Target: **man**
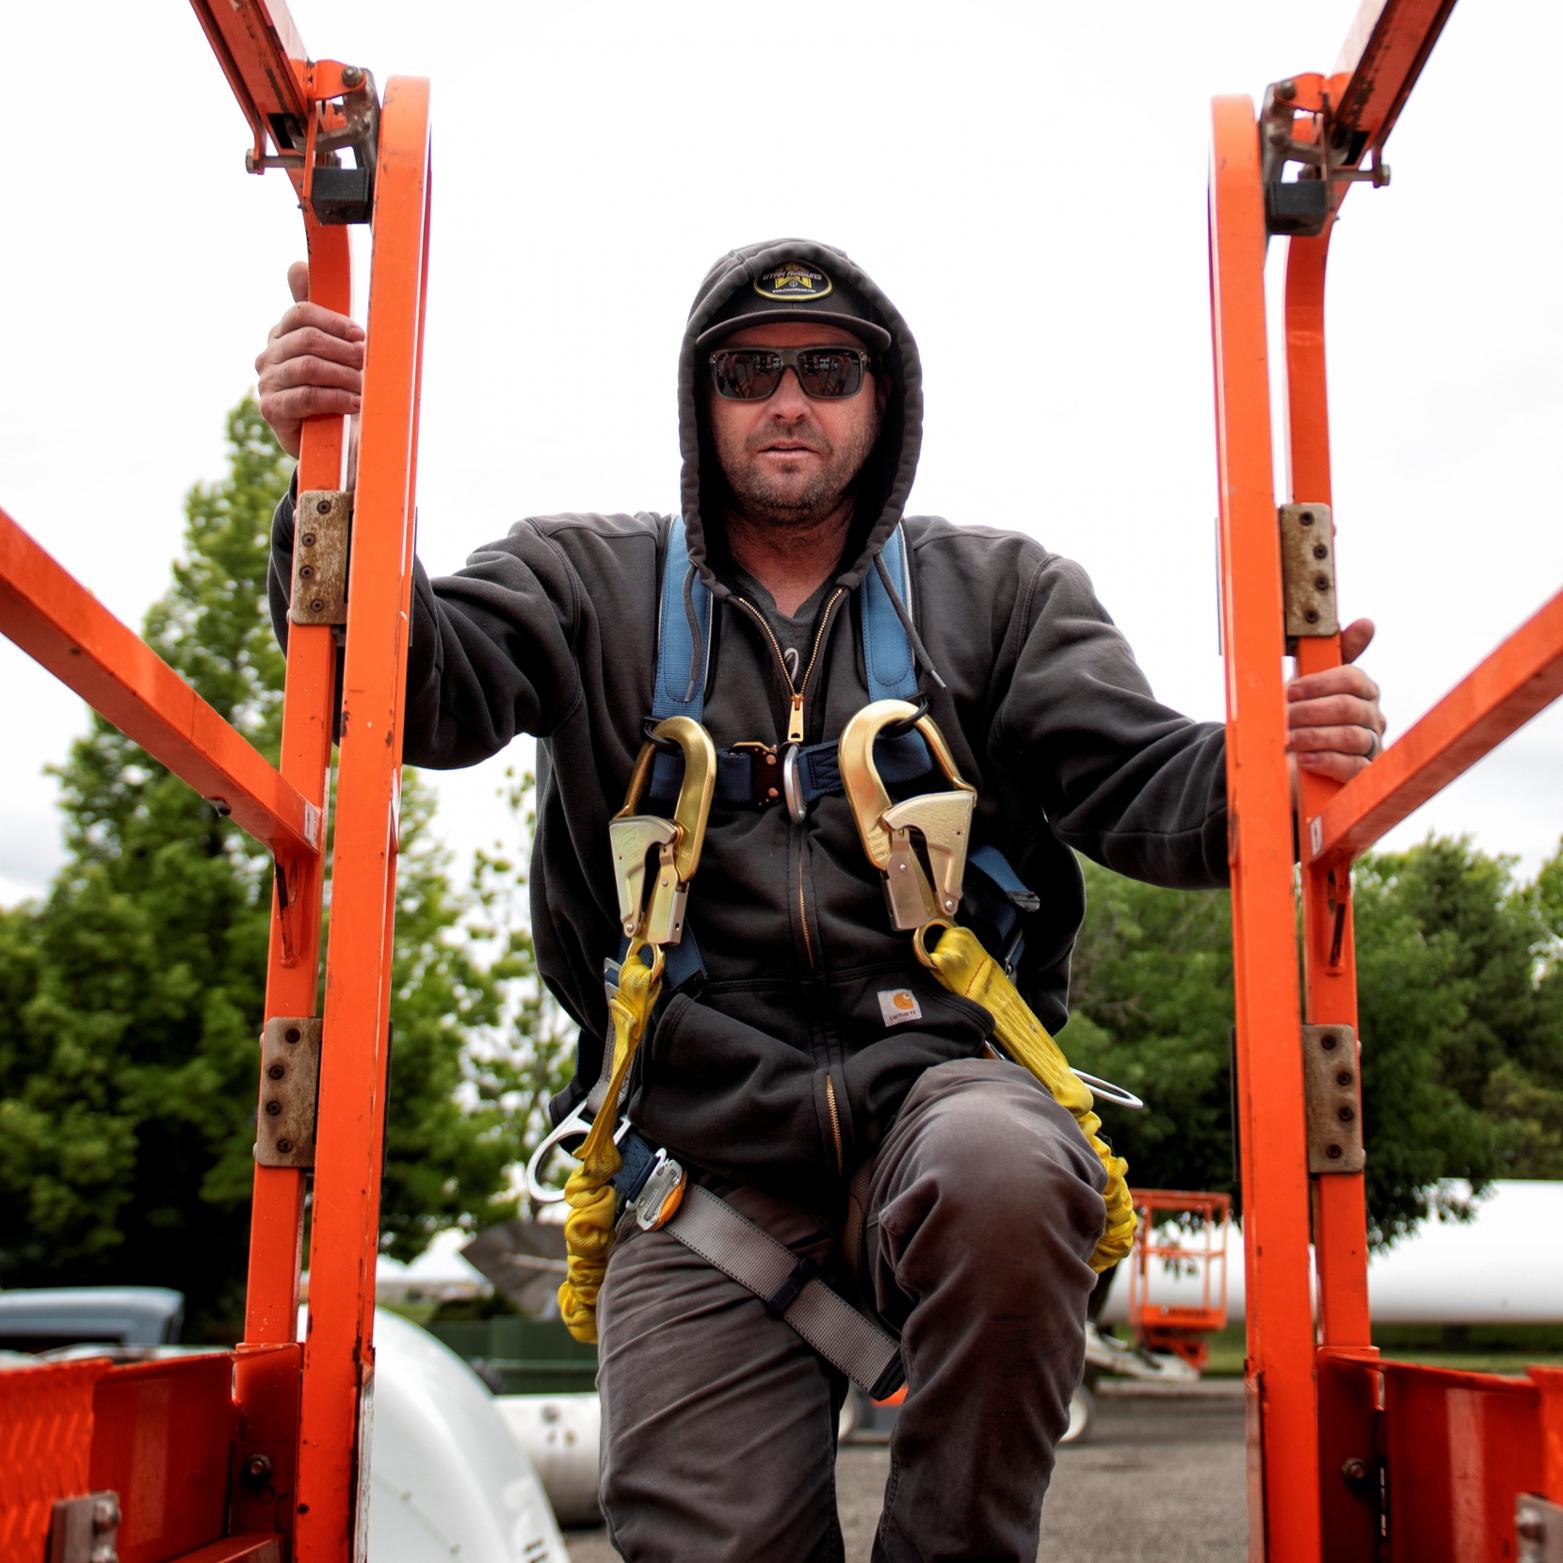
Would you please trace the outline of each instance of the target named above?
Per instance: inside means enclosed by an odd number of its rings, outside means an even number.
[[[1026,1071],[987,1056],[988,1012],[935,984],[894,929],[844,798],[824,795],[810,806],[717,805],[688,903],[705,979],[664,1001],[638,1063],[627,1106],[637,1130],[801,1256],[832,1266],[848,1179],[870,1166],[860,1287],[899,1337],[910,1390],[898,1420],[876,1559],[1035,1558],[1040,1507],[1081,1365],[1091,1254],[1103,1227],[1102,1168],[1070,1117]],[[730,252],[705,278],[691,312],[680,363],[681,507],[691,562],[713,597],[704,721],[720,748],[784,755],[794,743],[832,742],[868,699],[858,590],[902,517],[921,441],[921,365],[907,324],[871,279],[837,249],[789,239]],[[1170,886],[1222,884],[1227,857],[1223,732],[1159,706],[1080,568],[1009,531],[906,518],[909,589],[899,607],[930,712],[978,798],[973,837],[997,845],[1043,902],[1029,929],[1020,980],[1044,1024],[1065,1020],[1068,958],[1083,908],[1074,848],[1117,870]],[[415,765],[469,765],[528,731],[540,737],[540,803],[533,886],[534,933],[548,982],[582,1027],[580,1071],[555,1116],[579,1102],[597,1074],[606,1022],[600,972],[620,941],[607,839],[651,710],[668,518],[644,514],[530,519],[443,581],[416,576],[405,755]],[[600,1301],[604,1511],[626,1558],[792,1562],[841,1556],[833,1487],[833,1430],[842,1379],[754,1296],[662,1232],[630,1229],[614,1249]],[[363,336],[351,322],[302,301],[285,315],[258,361],[264,415],[295,454],[302,416],[356,409]],[[1345,779],[1376,753],[1383,724],[1372,682],[1349,666],[1292,683],[1290,744],[1302,766]],[[275,523],[274,608],[282,634],[293,514],[285,499]],[[1345,633],[1348,663],[1372,636],[1365,621]]]

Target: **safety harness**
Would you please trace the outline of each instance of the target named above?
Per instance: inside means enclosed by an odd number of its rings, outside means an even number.
[[[681,988],[704,971],[684,912],[713,800],[764,807],[783,803],[798,821],[818,797],[845,794],[868,858],[880,874],[893,927],[911,933],[916,956],[946,988],[983,1006],[994,1017],[993,1051],[1028,1068],[1072,1115],[1106,1170],[1107,1224],[1090,1263],[1103,1271],[1128,1253],[1136,1224],[1123,1161],[1102,1141],[1089,1082],[1116,1101],[1139,1107],[1130,1094],[1075,1072],[1011,981],[1023,937],[1023,916],[1039,904],[994,847],[970,848],[976,792],[959,774],[943,736],[916,697],[917,674],[907,625],[910,601],[905,539],[898,525],[858,589],[869,703],[849,722],[837,742],[716,748],[702,723],[710,648],[711,596],[689,560],[681,517],[673,520],[662,579],[653,710],[622,808],[609,824],[624,943],[604,970],[612,1035],[592,1090],[534,1152],[526,1173],[533,1201],[566,1200],[567,1276],[559,1291],[561,1316],[575,1339],[596,1340],[595,1306],[617,1222],[627,1209],[644,1230],[664,1229],[748,1289],[863,1390],[881,1399],[904,1381],[897,1339],[825,1284],[813,1262],[798,1256],[689,1176],[676,1160],[644,1141],[621,1115],[631,1068],[665,984]],[[563,1193],[540,1182],[540,1170],[555,1147],[585,1137]],[[955,924],[968,867],[976,871],[965,899],[975,901],[1000,953],[991,956],[971,929]],[[849,1225],[857,1224],[867,1203],[867,1163],[848,1190]],[[926,780],[936,785],[894,802],[889,786]]]

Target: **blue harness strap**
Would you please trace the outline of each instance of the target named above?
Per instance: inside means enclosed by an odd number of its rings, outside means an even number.
[[[893,698],[912,700],[918,692],[917,671],[909,636],[877,568],[871,565],[860,587],[862,640],[869,701]],[[899,522],[886,540],[880,555],[897,594],[910,612],[910,600],[904,533]]]

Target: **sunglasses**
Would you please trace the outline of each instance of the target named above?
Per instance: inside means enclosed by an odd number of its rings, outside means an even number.
[[[835,345],[794,349],[746,348],[715,351],[709,357],[715,389],[723,398],[742,401],[763,400],[774,394],[787,368],[794,369],[804,394],[814,399],[841,399],[853,396],[861,389],[866,369],[870,367],[870,355],[860,348]]]

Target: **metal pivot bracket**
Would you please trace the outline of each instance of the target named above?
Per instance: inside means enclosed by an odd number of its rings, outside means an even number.
[[[58,1500],[54,1503],[49,1534],[48,1563],[118,1563],[117,1535],[121,1517],[118,1495],[110,1489],[72,1498]]]
[[[261,1038],[261,1090],[254,1158],[259,1165],[309,1170],[314,1167],[318,1083],[322,1033],[322,1020],[311,1017],[274,1017],[266,1021]]]
[[[296,503],[292,590],[288,616],[291,623],[301,625],[346,625],[347,571],[353,495],[351,490],[301,492]]]
[[[1516,1535],[1519,1546],[1517,1563],[1563,1563],[1563,1506],[1535,1494],[1521,1493],[1516,1498]]]
[[[1358,1069],[1356,1032],[1348,1025],[1305,1025],[1301,1028],[1304,1065],[1308,1170],[1313,1175],[1361,1172],[1366,1166],[1357,1088]]]
[[[1379,189],[1390,184],[1390,170],[1377,150],[1368,151],[1362,130],[1338,122],[1332,93],[1339,94],[1341,78],[1326,78],[1318,73],[1303,73],[1269,85],[1260,110],[1261,170],[1268,234],[1310,238],[1323,232],[1340,201],[1340,186],[1364,180]],[[1289,182],[1285,177],[1288,164],[1299,165],[1298,178]]]
[[[1281,549],[1285,633],[1289,655],[1295,651],[1295,642],[1302,637],[1320,637],[1338,633],[1332,512],[1328,504],[1296,503],[1279,507],[1278,515]]]

